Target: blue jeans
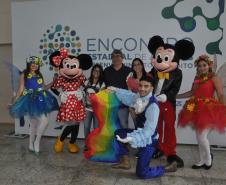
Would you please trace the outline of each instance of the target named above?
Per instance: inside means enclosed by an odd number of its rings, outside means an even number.
[[[148,145],[145,147],[138,148],[138,159],[136,167],[136,174],[139,178],[144,179],[148,179],[161,176],[165,173],[165,170],[163,166],[151,167],[149,167],[150,161],[151,163],[152,156],[156,149],[157,140],[153,140],[153,143]],[[120,142],[116,139],[116,141],[118,144],[118,150],[120,156],[124,155],[128,155],[128,150],[126,144],[124,144]],[[125,138],[127,135],[127,133],[130,133],[134,130],[132,129],[119,129],[115,131],[115,136],[118,135],[122,138]]]
[[[86,119],[84,121],[84,135],[86,139],[89,134],[91,130],[91,124],[93,120],[93,127],[94,129],[98,127],[98,121],[93,112],[92,111],[88,111],[87,109],[86,114]]]

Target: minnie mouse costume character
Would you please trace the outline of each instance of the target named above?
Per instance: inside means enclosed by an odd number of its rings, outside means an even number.
[[[157,158],[163,155],[163,154],[167,156],[167,162],[171,163],[175,161],[177,162],[177,167],[184,167],[184,162],[180,157],[176,155],[176,141],[175,128],[174,126],[176,118],[176,95],[179,91],[181,85],[182,79],[182,71],[178,67],[180,59],[185,60],[189,59],[194,54],[195,48],[192,42],[185,40],[180,40],[176,42],[174,46],[170,44],[164,42],[160,36],[157,35],[152,37],[149,41],[148,48],[153,56],[151,63],[153,67],[150,73],[151,73],[156,82],[154,87],[154,91],[157,96],[159,102],[160,114],[159,113],[158,128],[159,138],[158,145],[158,149],[152,158]]]
[[[75,143],[78,134],[79,128],[79,123],[85,119],[86,115],[85,107],[82,100],[83,94],[79,87],[83,86],[86,79],[83,74],[83,70],[89,69],[92,65],[92,60],[90,56],[85,54],[82,54],[76,57],[76,56],[69,55],[66,49],[62,48],[60,51],[56,51],[51,54],[49,58],[50,64],[55,67],[59,67],[59,72],[60,76],[55,79],[51,89],[55,90],[61,88],[62,92],[60,95],[61,103],[58,115],[57,116],[57,121],[62,122],[67,125],[64,129],[61,135],[57,140],[55,144],[55,150],[57,153],[62,152],[65,138],[71,133],[71,138],[68,146],[69,152],[73,153],[77,153],[79,150]]]

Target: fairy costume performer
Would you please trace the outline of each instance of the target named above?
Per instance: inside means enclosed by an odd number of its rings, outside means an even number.
[[[215,129],[219,131],[219,132],[223,132],[226,125],[226,107],[222,104],[225,104],[225,101],[223,93],[223,89],[221,81],[212,71],[212,67],[213,61],[206,55],[201,55],[195,61],[195,65],[197,68],[197,73],[194,80],[191,91],[181,94],[177,95],[177,98],[183,98],[192,97],[186,101],[183,108],[179,114],[178,122],[179,126],[185,127],[183,126],[191,125],[195,130],[199,148],[200,161],[196,164],[191,167],[194,169],[204,168],[208,170],[212,167],[212,163],[213,157],[210,152],[210,145],[207,137],[211,129]],[[214,98],[214,92],[216,91],[218,98],[218,100]]]
[[[42,63],[41,58],[34,56],[32,56],[27,59],[27,67],[23,72],[20,77],[20,83],[19,88],[16,95],[13,99],[13,103],[10,108],[10,112],[14,117],[19,118],[24,116],[28,116],[30,124],[30,128],[29,149],[30,151],[34,151],[35,153],[39,153],[40,143],[41,138],[48,124],[47,113],[58,109],[58,104],[56,98],[49,92],[45,90],[50,87],[51,83],[45,87],[43,77],[39,70]]]

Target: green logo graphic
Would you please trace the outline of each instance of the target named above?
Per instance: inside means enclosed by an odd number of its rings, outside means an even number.
[[[70,26],[63,26],[60,24],[55,25],[57,26],[51,26],[50,29],[47,29],[43,36],[40,40],[40,44],[39,47],[40,51],[39,51],[42,57],[44,64],[48,65],[49,61],[48,60],[49,55],[56,50],[58,50],[61,48],[67,48],[70,54],[71,53],[73,55],[79,55],[79,54],[81,51],[81,47],[82,45],[80,41],[80,37],[78,36],[76,31],[71,29]],[[52,68],[50,65],[49,69],[52,70]]]
[[[202,7],[198,6],[194,7],[193,10],[193,14],[192,16],[180,17],[176,16],[174,9],[176,5],[185,0],[176,0],[176,1],[172,6],[166,7],[162,10],[162,16],[166,19],[175,19],[177,20],[179,24],[181,29],[185,32],[190,32],[192,31],[197,27],[195,17],[199,16],[203,17],[206,21],[207,28],[212,31],[220,30],[221,32],[221,37],[217,40],[213,42],[211,42],[206,45],[206,49],[207,53],[212,54],[218,54],[222,55],[222,53],[219,48],[219,45],[221,41],[223,38],[223,29],[220,25],[220,17],[224,12],[224,6],[225,0],[219,0],[218,3],[219,10],[218,14],[214,17],[211,18],[207,17],[203,14]],[[212,0],[206,0],[207,3],[211,3],[214,1]]]

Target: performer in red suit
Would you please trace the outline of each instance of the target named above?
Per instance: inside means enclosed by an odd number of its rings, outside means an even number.
[[[164,43],[163,39],[159,36],[153,36],[149,41],[148,48],[153,56],[151,63],[153,67],[150,73],[156,81],[154,88],[155,93],[159,102],[160,112],[158,123],[158,132],[159,134],[158,149],[153,156],[153,158],[157,158],[163,155],[167,156],[167,162],[171,163],[175,161],[177,162],[177,167],[184,167],[184,162],[180,157],[176,155],[176,141],[175,126],[174,128],[176,117],[176,96],[179,91],[181,85],[182,79],[182,71],[178,68],[179,60],[181,59],[185,60],[190,58],[193,54],[195,49],[193,43],[187,40],[180,40],[175,43],[175,45]]]

